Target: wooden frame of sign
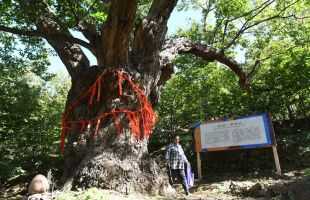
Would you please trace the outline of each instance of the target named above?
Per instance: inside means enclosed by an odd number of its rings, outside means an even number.
[[[195,124],[195,145],[197,154],[197,158],[198,178],[202,179],[201,164],[201,152],[217,151],[232,150],[244,149],[249,148],[263,148],[270,147],[272,148],[274,157],[277,174],[281,174],[280,164],[277,151],[274,131],[271,118],[270,113],[266,113],[262,114],[242,117],[234,119],[230,119],[225,121],[221,120],[218,120]]]

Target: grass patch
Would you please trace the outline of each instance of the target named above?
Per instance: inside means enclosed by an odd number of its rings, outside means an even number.
[[[56,200],[107,200],[112,198],[112,196],[105,194],[103,190],[96,188],[90,188],[83,192],[75,192],[71,191],[63,192],[57,196]]]
[[[131,200],[135,199],[136,200],[173,200],[170,198],[157,195],[155,196],[143,196],[140,194],[133,194],[127,195],[121,194],[117,192],[109,190],[105,190],[97,188],[90,188],[84,191],[65,191],[58,194],[56,200],[109,200],[113,199],[122,200]]]
[[[306,176],[310,177],[310,168],[307,168],[302,171],[304,172]]]

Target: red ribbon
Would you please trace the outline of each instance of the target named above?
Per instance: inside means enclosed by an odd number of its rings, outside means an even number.
[[[146,97],[143,91],[135,84],[131,80],[126,74],[118,70],[113,68],[109,68],[108,70],[116,72],[118,76],[118,80],[119,95],[122,96],[122,81],[126,80],[132,88],[139,99],[140,109],[134,111],[124,110],[115,110],[108,112],[102,114],[93,118],[87,120],[67,121],[66,120],[68,112],[78,105],[86,96],[90,95],[87,107],[88,111],[93,102],[94,97],[97,90],[97,101],[100,101],[102,87],[101,84],[102,80],[106,74],[107,70],[104,71],[97,79],[91,87],[82,95],[74,102],[68,106],[67,110],[63,114],[62,128],[61,143],[61,151],[63,154],[64,150],[65,139],[67,134],[67,130],[73,130],[81,126],[81,132],[79,138],[83,132],[86,123],[88,123],[87,127],[89,130],[92,122],[93,121],[97,120],[97,122],[93,136],[94,140],[95,139],[100,127],[100,123],[103,123],[105,117],[111,115],[114,119],[117,130],[119,137],[121,131],[117,114],[120,113],[125,113],[129,121],[131,128],[131,141],[133,141],[134,133],[139,141],[141,137],[140,124],[140,120],[142,121],[142,125],[144,136],[148,138],[150,136],[152,128],[154,127],[156,121],[158,121],[158,117],[151,106]]]
[[[118,75],[118,79],[119,93],[121,97],[122,95],[122,79],[123,73],[121,71],[117,71]]]
[[[94,141],[96,138],[97,133],[98,134],[100,123],[101,120],[99,118],[96,125],[96,127],[93,137]]]

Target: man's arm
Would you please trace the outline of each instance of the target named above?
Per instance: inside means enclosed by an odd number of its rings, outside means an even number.
[[[188,161],[183,149],[180,144],[181,154],[184,162],[187,162],[185,163],[190,164]]]
[[[165,159],[165,160],[168,164],[170,157],[171,145],[169,144],[166,150]]]

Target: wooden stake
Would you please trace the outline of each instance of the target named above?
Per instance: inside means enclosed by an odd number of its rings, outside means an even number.
[[[202,179],[201,168],[201,159],[200,152],[197,152],[197,165],[198,179],[201,180]]]
[[[281,175],[281,171],[279,159],[277,151],[276,145],[272,145],[272,148],[275,162],[277,173],[277,174]]]

